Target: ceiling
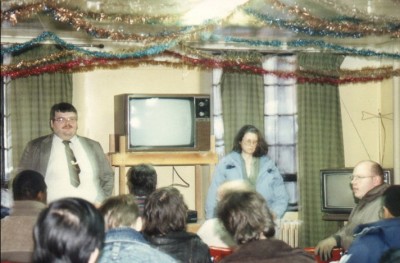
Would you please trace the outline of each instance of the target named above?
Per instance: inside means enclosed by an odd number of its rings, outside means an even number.
[[[1,40],[2,44],[28,41],[45,31],[52,32],[69,43],[91,46],[101,43],[107,49],[114,50],[134,46],[144,46],[155,40],[162,42],[175,40],[181,44],[200,49],[253,49],[272,52],[302,49],[319,50],[318,45],[311,48],[302,46],[284,45],[290,41],[305,40],[321,40],[325,42],[348,47],[354,47],[398,53],[400,49],[400,0],[223,0],[112,0],[28,1],[21,0],[17,1],[1,1],[2,15]],[[279,41],[284,44],[266,46],[254,44],[256,40],[265,41]],[[234,37],[249,40],[252,45],[243,41],[231,41]],[[353,29],[346,32],[346,26]],[[378,31],[383,29],[388,31]]]

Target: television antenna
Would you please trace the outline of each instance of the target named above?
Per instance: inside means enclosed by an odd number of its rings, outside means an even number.
[[[379,140],[379,157],[381,158],[380,162],[383,166],[384,157],[385,153],[386,139],[386,130],[385,125],[383,121],[385,119],[389,120],[393,120],[393,113],[382,114],[378,109],[378,114],[375,114],[364,111],[362,111],[362,116],[361,120],[378,119],[381,125],[383,132],[383,138],[382,155],[381,152],[381,140]],[[379,139],[381,136],[381,132],[380,134],[381,129],[379,129]]]

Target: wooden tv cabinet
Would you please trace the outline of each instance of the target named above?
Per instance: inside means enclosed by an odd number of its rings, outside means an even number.
[[[201,166],[209,166],[209,176],[211,176],[214,168],[218,161],[218,157],[214,150],[215,148],[215,142],[213,136],[210,139],[210,151],[202,152],[204,151],[198,152],[126,152],[125,148],[126,142],[126,136],[119,136],[119,146],[120,152],[110,154],[111,161],[111,165],[119,168],[119,190],[117,194],[126,194],[126,167],[128,167],[143,163],[147,163],[156,166],[195,166],[195,208],[198,213],[198,218],[200,219],[204,218],[204,203],[205,197],[203,193],[203,177],[201,173]]]

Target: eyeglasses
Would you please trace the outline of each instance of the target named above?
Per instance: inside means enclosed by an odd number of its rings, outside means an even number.
[[[60,118],[56,118],[53,120],[59,123],[64,123],[69,122],[73,123],[77,121],[77,118],[75,117],[66,118],[62,117],[58,117]]]
[[[349,180],[358,180],[367,178],[371,178],[376,176],[378,175],[366,176],[352,175],[348,177],[351,179]]]
[[[249,146],[252,145],[257,145],[258,143],[258,139],[257,141],[247,140],[246,141],[242,141],[242,143]]]

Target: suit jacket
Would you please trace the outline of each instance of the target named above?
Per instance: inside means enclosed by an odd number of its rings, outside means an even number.
[[[85,150],[92,166],[93,172],[95,176],[98,176],[101,188],[105,197],[111,196],[114,184],[114,172],[109,163],[100,144],[98,142],[88,138],[76,135]],[[17,172],[28,169],[34,170],[40,173],[44,176],[46,175],[47,166],[50,158],[53,136],[56,135],[50,134],[33,140],[28,143],[24,151]]]

